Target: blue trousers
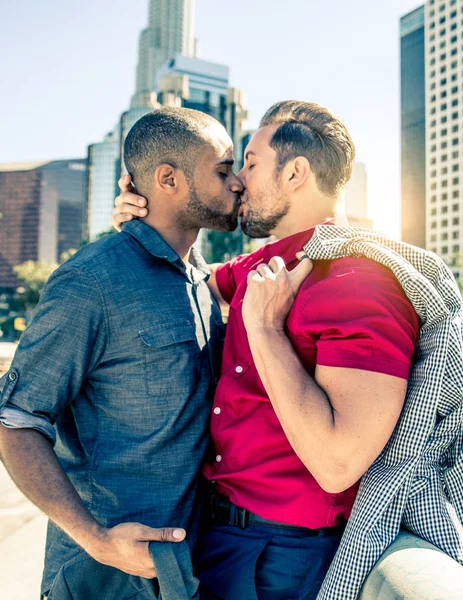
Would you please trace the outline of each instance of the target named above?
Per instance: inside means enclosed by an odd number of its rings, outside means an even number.
[[[339,545],[341,536],[310,536],[304,531],[284,529],[265,525],[249,525],[245,530],[229,525],[215,525],[205,532],[200,539],[195,557],[195,574],[200,580],[200,600],[315,600],[330,564]]]

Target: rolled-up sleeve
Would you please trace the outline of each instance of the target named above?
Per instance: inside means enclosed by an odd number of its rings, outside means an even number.
[[[9,371],[0,381],[0,422],[7,427],[32,428],[38,430],[53,442],[55,438],[53,424],[68,403],[72,402],[79,392],[86,379],[101,361],[107,341],[107,324],[103,300],[98,283],[90,272],[64,265],[53,274],[46,286],[31,323],[22,337]]]

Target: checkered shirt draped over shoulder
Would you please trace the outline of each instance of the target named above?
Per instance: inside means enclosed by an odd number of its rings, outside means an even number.
[[[386,266],[392,271],[421,319],[420,334],[416,349],[416,361],[411,368],[405,405],[398,423],[386,447],[362,478],[355,504],[342,541],[316,600],[355,600],[365,579],[386,548],[394,541],[402,523],[410,530],[463,564],[463,431],[463,321],[462,298],[452,273],[445,263],[434,253],[391,239],[379,233],[364,229],[322,225],[317,227],[313,236],[303,250],[312,260],[330,260],[346,257],[365,257]]]

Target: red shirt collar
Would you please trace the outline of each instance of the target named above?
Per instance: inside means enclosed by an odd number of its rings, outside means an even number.
[[[267,244],[264,248],[263,256],[265,261],[268,262],[273,256],[280,256],[285,262],[287,266],[291,266],[291,262],[297,262],[296,253],[302,251],[304,246],[306,245],[313,235],[316,226],[315,226],[307,230],[302,231],[287,237]],[[335,225],[337,220],[331,219],[320,224],[324,225]]]

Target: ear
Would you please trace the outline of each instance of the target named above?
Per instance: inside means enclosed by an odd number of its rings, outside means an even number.
[[[179,180],[179,173],[177,169],[171,165],[166,163],[158,166],[155,172],[155,181],[156,187],[162,191],[167,194],[172,194],[178,192]]]
[[[304,157],[300,156],[291,161],[287,166],[290,167],[289,178],[288,184],[293,191],[300,189],[306,182],[310,177],[312,173],[309,161]]]

